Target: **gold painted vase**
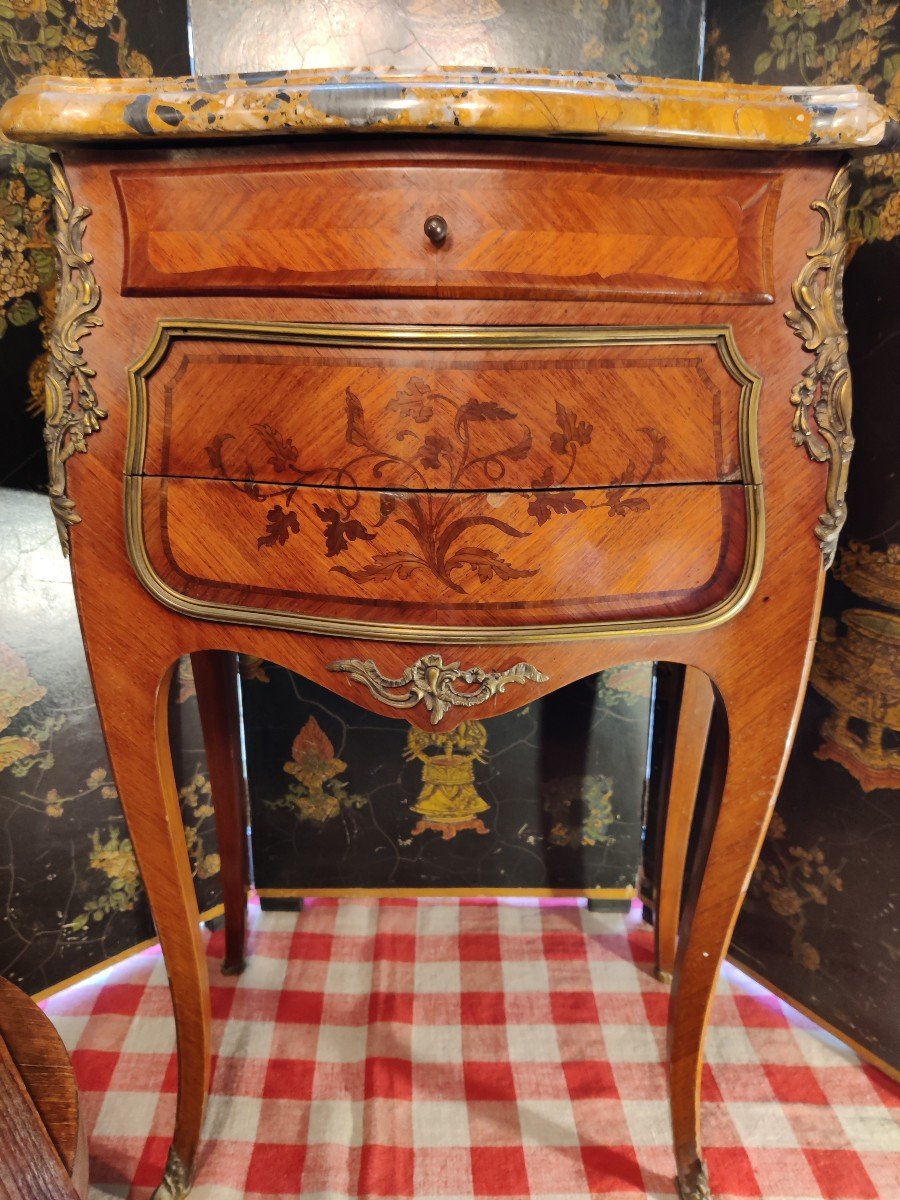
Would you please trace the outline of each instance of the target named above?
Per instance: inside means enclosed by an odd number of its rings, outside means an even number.
[[[822,727],[823,741],[816,753],[818,758],[838,762],[855,777],[864,791],[900,787],[900,754],[894,740],[900,729],[900,615],[865,609],[848,609],[841,615],[847,634],[819,642],[811,674],[811,685],[833,705],[833,711]]]
[[[486,744],[486,732],[481,722],[463,722],[451,733],[434,733],[411,729],[407,739],[406,758],[419,760],[422,764],[422,787],[416,803],[411,809],[421,817],[412,832],[414,837],[430,830],[440,833],[444,840],[450,840],[463,830],[469,829],[485,835],[490,832],[479,816],[491,807],[478,793],[475,782],[474,765],[476,761],[483,761]]]

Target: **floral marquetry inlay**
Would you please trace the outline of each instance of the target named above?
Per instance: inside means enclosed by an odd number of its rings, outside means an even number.
[[[410,641],[463,642],[473,628],[492,641],[510,640],[526,625],[542,640],[589,634],[634,616],[647,631],[655,618],[721,620],[754,586],[763,546],[756,443],[759,378],[740,355],[729,326],[501,327],[243,323],[162,320],[144,355],[129,368],[131,400],[125,483],[129,553],[143,585],[170,608],[245,623],[391,638],[402,630]],[[223,536],[236,554],[212,559],[202,547]]]
[[[326,558],[340,558],[353,542],[372,543],[371,562],[355,570],[338,563],[330,569],[359,583],[410,578],[415,572],[427,572],[453,592],[464,592],[467,575],[483,583],[537,575],[539,569],[518,569],[496,550],[467,543],[466,536],[476,526],[489,526],[507,539],[528,537],[530,531],[488,514],[461,515],[454,493],[472,487],[488,491],[503,487],[509,464],[528,462],[535,440],[531,429],[507,403],[475,398],[454,398],[435,390],[424,378],[414,375],[386,406],[408,423],[390,441],[369,421],[361,398],[348,386],[345,395],[345,460],[329,468],[300,469],[300,449],[269,423],[252,425],[260,452],[260,463],[230,461],[228,451],[236,436],[228,432],[218,435],[205,449],[213,473],[266,507],[265,528],[256,541],[260,550],[278,549],[301,530],[297,492],[306,485],[326,485],[332,488],[333,504],[312,504],[321,525]],[[581,448],[591,444],[595,426],[557,399],[554,429],[543,437],[556,461],[533,479],[526,515],[532,524],[541,527],[553,518],[586,510],[587,502],[566,486]],[[666,437],[656,428],[643,427],[636,432],[650,445],[647,466],[638,477],[633,461],[592,504],[620,517],[649,508],[649,500],[635,490],[665,461]],[[374,524],[361,519],[359,473],[364,466],[388,489],[381,494],[379,515]],[[393,522],[409,533],[409,550],[381,553],[377,545],[379,529]],[[450,411],[449,435],[429,429],[438,407]],[[260,486],[268,468],[278,476],[292,476],[284,486]],[[439,492],[435,490],[434,472],[445,476]],[[493,435],[489,445],[483,433],[488,427]]]

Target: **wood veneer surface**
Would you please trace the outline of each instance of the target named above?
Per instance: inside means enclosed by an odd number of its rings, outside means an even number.
[[[701,669],[714,684],[716,745],[723,789],[709,798],[697,871],[683,921],[669,1013],[670,1084],[677,1168],[683,1192],[697,1200],[704,1194],[700,1168],[699,1085],[704,1033],[716,975],[759,848],[784,765],[806,679],[823,578],[821,550],[814,531],[825,504],[826,471],[793,443],[791,391],[813,359],[783,317],[795,303],[791,288],[821,237],[821,218],[809,203],[828,194],[836,162],[827,155],[797,157],[611,147],[602,151],[603,164],[622,169],[733,170],[782,175],[782,195],[772,233],[772,304],[723,304],[687,298],[539,301],[519,297],[434,299],[234,295],[122,296],[125,241],[113,175],[135,165],[125,152],[87,148],[66,155],[73,194],[93,210],[85,240],[102,293],[102,326],[92,331],[87,347],[100,407],[108,413],[83,454],[68,461],[68,489],[82,521],[71,530],[72,560],[83,630],[114,770],[170,972],[182,1067],[173,1150],[190,1173],[202,1125],[211,1049],[209,999],[194,896],[166,739],[165,694],[173,663],[182,653],[236,649],[276,661],[381,714],[396,714],[391,703],[333,665],[337,660],[370,660],[387,680],[401,680],[424,655],[426,683],[438,662],[500,673],[523,661],[532,667],[477,706],[479,719],[510,710],[575,678],[629,661],[669,660]],[[530,641],[527,629],[515,645],[491,642],[491,626],[461,626],[452,642],[436,636],[410,645],[397,630],[392,640],[310,635],[183,615],[154,600],[130,567],[123,520],[127,479],[129,414],[128,369],[146,353],[162,322],[210,322],[468,326],[481,330],[517,326],[728,326],[742,360],[762,379],[755,447],[766,536],[759,580],[743,607],[722,624],[681,632],[675,623],[583,641]],[[553,515],[542,527],[541,553],[527,566],[541,577],[541,604],[591,578],[591,548],[600,529],[622,536],[621,583],[635,592],[657,572],[662,584],[697,583],[690,564],[717,558],[716,581],[727,577],[729,559],[715,550],[723,521],[710,519],[711,508],[745,488],[714,482],[645,484],[650,507],[620,517],[605,507]],[[225,479],[146,477],[140,485],[158,501],[144,512],[149,542],[161,495],[180,498],[178,552],[211,577],[247,588],[294,583],[304,571],[323,581],[333,574],[320,526],[306,562],[291,557],[320,517],[307,509],[283,543],[255,522],[267,506]],[[264,148],[144,150],[142,168],[248,171],[298,163],[303,151],[273,142]],[[499,497],[521,516],[532,500],[522,492],[453,492],[454,512],[480,511]],[[666,536],[676,539],[667,557],[627,531],[670,504]],[[435,584],[424,597],[420,571],[391,581],[393,605],[446,603]],[[606,399],[596,407],[595,427],[618,426],[612,447],[628,442],[630,413]],[[411,163],[429,159],[441,146],[385,142],[370,151],[376,161],[401,154]],[[484,605],[501,603],[506,586],[525,589],[528,578],[497,579],[477,580]],[[337,487],[317,483],[306,488],[324,511],[338,505]],[[431,729],[433,715],[421,702],[403,710],[412,723]],[[672,442],[683,470],[692,441],[687,424]],[[186,453],[191,464],[210,427],[204,415]],[[509,555],[538,545],[537,533],[510,538]],[[473,714],[462,705],[439,717],[443,730]],[[582,521],[590,523],[581,554],[565,559]],[[368,553],[373,543],[356,535],[346,553]],[[556,417],[549,410],[533,436],[545,437]],[[585,150],[569,147],[552,153],[577,162]],[[312,441],[322,414],[306,407]],[[197,389],[203,408],[218,404],[215,393]],[[376,489],[360,489],[359,505],[375,503]],[[259,551],[275,551],[263,580]],[[361,148],[347,145],[334,152],[336,163]],[[664,387],[657,398],[662,412],[670,415]],[[697,492],[696,505],[670,499]],[[572,488],[595,501],[600,491]],[[485,148],[467,148],[475,164]]]
[[[34,1163],[35,1177],[30,1182],[20,1177],[17,1183],[22,1192],[31,1187],[39,1188],[35,1194],[67,1195],[51,1160],[55,1151],[66,1174],[73,1178],[72,1194],[85,1195],[88,1181],[88,1157],[78,1105],[78,1091],[71,1062],[61,1039],[50,1021],[31,999],[6,979],[0,979],[0,1038],[11,1069],[18,1074],[49,1143],[38,1157],[48,1159],[47,1164]],[[24,1114],[12,1120],[27,1120]]]
[[[239,326],[218,335],[173,340],[162,363],[147,376],[147,435],[142,462],[129,465],[136,473],[383,488],[478,490],[733,481],[740,478],[739,426],[742,386],[729,372],[717,346],[699,342],[581,347],[573,344],[521,349],[303,345],[253,341]]]
[[[253,484],[251,493],[227,481],[145,478],[142,487],[144,530],[151,563],[162,579],[186,596],[211,599],[240,608],[258,606],[290,612],[385,621],[469,626],[579,621],[694,614],[713,607],[734,591],[746,557],[746,501],[742,486],[696,486],[558,491],[467,493],[398,493],[305,487],[295,490],[290,509],[282,508],[284,488]]]
[[[123,291],[132,294],[248,293],[310,295],[416,295],[598,299],[617,296],[646,300],[679,297],[754,304],[771,300],[771,230],[777,208],[780,178],[747,171],[708,169],[701,174],[662,168],[617,167],[588,152],[573,161],[465,154],[383,160],[307,156],[301,164],[280,164],[235,174],[201,166],[188,171],[131,169],[115,175],[127,238]],[[425,219],[440,213],[450,230],[442,245],[431,245],[423,231]]]

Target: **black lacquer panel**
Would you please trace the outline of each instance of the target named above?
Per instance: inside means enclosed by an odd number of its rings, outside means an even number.
[[[853,376],[855,449],[848,491],[849,515],[833,570],[828,578],[810,685],[772,826],[735,932],[730,956],[873,1055],[900,1070],[900,1027],[895,1017],[900,984],[900,883],[896,872],[900,854],[900,543],[900,439],[896,411],[897,342],[900,331],[900,153],[867,155],[854,161],[849,223],[851,259],[846,270],[844,301]],[[880,0],[811,0],[807,3],[711,0],[708,9],[707,77],[743,83],[859,83],[900,116],[900,74],[897,69],[900,34],[896,5]]]
[[[97,965],[153,936],[152,922],[106,753],[94,704],[67,565],[60,552],[55,524],[46,498],[23,491],[0,489],[0,822],[0,973],[34,994]],[[218,858],[200,726],[190,673],[184,664],[174,683],[170,708],[176,772],[201,910],[219,903]]]
[[[256,886],[261,889],[375,888],[386,889],[617,889],[633,887],[639,862],[643,787],[652,669],[645,663],[584,679],[512,714],[464,723],[454,734],[415,731],[403,720],[375,716],[280,668],[245,659],[243,688]]]

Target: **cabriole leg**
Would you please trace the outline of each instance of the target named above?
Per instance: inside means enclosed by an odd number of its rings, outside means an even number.
[[[723,737],[724,718],[718,712],[713,723],[714,747],[727,740],[727,764],[720,805],[708,804],[697,859],[698,873],[682,918],[669,1017],[670,1090],[679,1193],[683,1200],[710,1200],[711,1194],[700,1145],[700,1083],[705,1035],[717,978],[758,854],[779,787],[806,678],[805,661],[781,660],[773,670],[769,656],[756,654],[755,664],[727,681],[717,680],[727,714],[728,738]]]
[[[177,1034],[178,1086],[175,1129],[164,1180],[154,1194],[154,1200],[183,1200],[190,1188],[208,1092],[210,1065],[210,1011],[208,977],[198,909],[172,765],[168,724],[168,694],[172,671],[141,659],[142,645],[132,653],[104,654],[92,663],[93,682],[112,768],[160,941],[169,978]]]
[[[661,982],[670,983],[674,970],[684,877],[689,840],[714,703],[714,695],[711,683],[705,673],[693,667],[686,667],[685,672],[671,774],[663,821],[664,828],[655,927],[656,973]]]
[[[225,975],[241,974],[245,967],[246,912],[249,881],[249,859],[247,829],[247,808],[240,748],[240,714],[236,654],[222,651],[204,651],[191,654],[191,660],[206,751],[221,863],[221,879],[225,912],[226,950],[221,969]]]

